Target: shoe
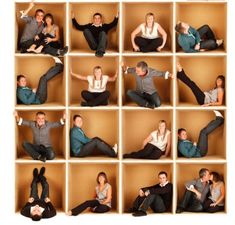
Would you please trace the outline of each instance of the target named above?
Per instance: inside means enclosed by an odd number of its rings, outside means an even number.
[[[81,102],[81,106],[88,106],[90,105],[86,102]]]
[[[43,161],[41,162],[46,162],[46,157],[41,155],[38,157],[38,160]]]
[[[117,155],[117,153],[118,147],[116,143],[113,147],[113,149],[116,155]]]
[[[132,208],[130,208],[125,212],[130,213],[134,213],[138,211],[136,208],[130,207]]]
[[[143,211],[140,210],[135,212],[132,214],[132,216],[137,217],[143,216],[147,216],[147,213]]]
[[[217,46],[220,47],[223,43],[223,39],[218,39],[217,41],[216,39]]]
[[[33,173],[33,177],[36,178],[38,177],[38,169],[36,168],[34,168]]]
[[[44,175],[45,173],[45,167],[43,167],[40,169],[39,176],[39,177]]]
[[[214,111],[214,112],[216,116],[216,117],[220,117],[225,118],[223,116],[219,111],[215,110]]]
[[[98,57],[103,57],[104,53],[105,52],[100,51],[96,51],[95,56]]]
[[[145,106],[147,108],[154,109],[155,107],[155,105],[154,104],[150,104],[148,101]]]
[[[62,49],[58,50],[59,57],[60,56],[64,56],[68,51],[68,46],[66,46]]]
[[[176,211],[177,214],[182,213],[184,210],[181,208],[177,208]]]

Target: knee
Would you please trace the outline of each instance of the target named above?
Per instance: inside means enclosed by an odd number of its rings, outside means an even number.
[[[110,96],[110,92],[109,91],[105,91],[104,93],[105,97],[109,98]]]
[[[30,142],[25,141],[24,140],[22,144],[23,148],[27,148],[27,147],[29,143]]]
[[[81,93],[82,97],[86,96],[88,92],[89,91],[83,90]]]
[[[106,37],[107,36],[105,31],[101,31],[99,35],[103,37]]]
[[[213,49],[217,48],[217,44],[215,40],[209,40],[209,45],[211,49]]]
[[[87,34],[91,34],[91,31],[88,29],[84,29],[83,33],[86,37]]]
[[[127,92],[127,96],[131,97],[133,95],[134,91],[132,90],[128,90]]]
[[[202,27],[202,28],[206,28],[206,29],[210,28],[208,24],[204,24]]]

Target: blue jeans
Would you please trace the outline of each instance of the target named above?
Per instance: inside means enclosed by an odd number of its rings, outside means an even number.
[[[154,105],[156,107],[160,107],[161,103],[161,100],[159,94],[156,92],[155,92],[152,94],[151,95],[147,93],[142,93],[138,91],[134,90],[129,90],[128,89],[127,94],[131,100],[132,100],[140,106],[142,107],[146,107],[149,104]]]

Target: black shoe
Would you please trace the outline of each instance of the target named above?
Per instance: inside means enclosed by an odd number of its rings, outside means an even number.
[[[182,213],[184,210],[181,208],[177,208],[176,211],[177,214]]]
[[[68,51],[68,46],[63,47],[65,48],[59,50],[59,56],[64,56]]]
[[[144,211],[139,211],[141,210],[137,211],[132,214],[134,217],[147,216],[147,213]]]
[[[43,167],[40,169],[39,176],[39,177],[44,175],[45,173],[45,167]]]
[[[41,155],[38,157],[38,160],[43,161],[41,162],[46,162],[46,157]]]
[[[130,207],[132,208],[130,208],[125,212],[130,213],[134,213],[138,211],[136,208]]]
[[[81,106],[88,106],[90,105],[86,102],[81,102]]]
[[[33,177],[36,178],[38,177],[38,169],[36,168],[34,168],[33,173]]]
[[[95,56],[98,57],[103,57],[104,53],[105,52],[100,51],[96,51]]]
[[[154,109],[155,107],[155,105],[154,104],[150,104],[148,101],[145,106],[147,108]]]

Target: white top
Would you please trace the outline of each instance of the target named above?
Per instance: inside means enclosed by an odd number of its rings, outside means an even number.
[[[161,151],[165,151],[167,143],[167,136],[171,133],[169,132],[171,131],[167,130],[164,138],[164,135],[159,135],[157,130],[156,130],[151,133],[152,139],[151,143],[150,141],[149,143],[155,146],[161,150]]]
[[[210,190],[211,196],[208,198],[210,199],[214,202],[216,202],[220,197],[222,193],[221,192],[221,187],[223,184],[223,182],[219,182],[216,187],[212,188],[214,187],[211,185],[210,186]],[[217,205],[222,206],[224,205],[224,204],[224,200]]]
[[[111,189],[111,185],[108,183],[106,183],[103,190],[101,191],[99,190],[99,186],[100,185],[96,186],[95,191],[96,189],[96,197],[97,195],[96,200],[98,200],[100,202],[107,199],[107,194],[110,187]],[[110,202],[106,204],[108,205],[107,206],[111,207],[111,202]]]
[[[36,204],[34,207],[33,205],[30,209],[30,213],[34,212],[32,211],[36,208]],[[43,213],[45,209],[41,207],[39,207],[41,213]]]
[[[149,39],[154,39],[159,37],[158,28],[159,24],[155,22],[154,24],[152,33],[150,33],[151,31],[151,29],[145,26],[145,23],[141,24],[140,27],[142,33],[141,37]]]
[[[108,82],[109,76],[106,75],[102,75],[102,79],[100,80],[95,80],[93,75],[89,75],[88,77],[87,75],[88,85],[88,91],[91,92],[98,92],[100,93],[105,91],[106,90],[106,86],[107,82]]]

